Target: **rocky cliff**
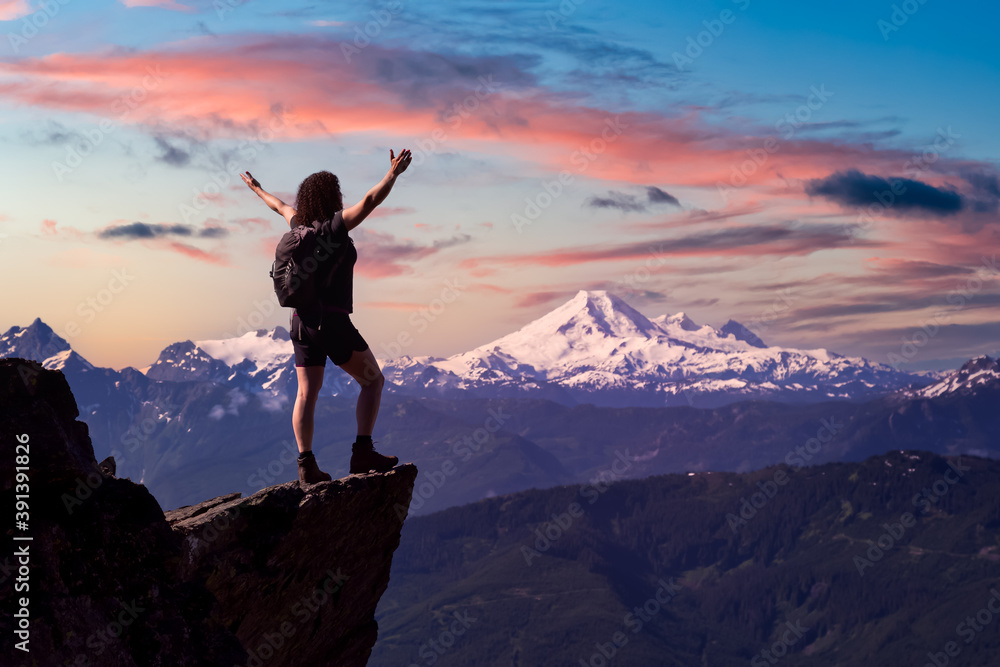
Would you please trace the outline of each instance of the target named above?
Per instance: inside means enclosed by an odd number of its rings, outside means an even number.
[[[392,555],[397,546],[402,523],[396,509],[408,507],[417,469],[407,464],[381,475],[360,475],[300,488],[297,481],[266,488],[246,498],[233,494],[165,513],[144,486],[116,477],[113,459],[97,463],[85,423],[79,422],[76,402],[62,373],[22,359],[0,359],[0,448],[3,452],[0,507],[25,514],[5,520],[7,546],[0,554],[0,631],[6,639],[2,665],[132,666],[229,665],[365,665],[377,636],[374,610],[388,583]]]

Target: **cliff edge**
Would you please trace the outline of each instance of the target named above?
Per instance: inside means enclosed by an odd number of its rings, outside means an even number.
[[[86,424],[78,421],[78,407],[63,374],[29,360],[0,359],[0,443],[4,457],[0,487],[0,506],[24,513],[5,529],[7,549],[0,553],[0,605],[11,611],[0,618],[0,632],[10,638],[2,664],[21,665],[123,666],[236,665],[365,665],[378,633],[373,612],[388,584],[390,565],[403,525],[395,508],[408,507],[417,468],[404,464],[385,474],[359,475],[303,487],[296,481],[267,488],[245,498],[231,494],[165,513],[144,486],[116,476],[113,458],[97,463]]]

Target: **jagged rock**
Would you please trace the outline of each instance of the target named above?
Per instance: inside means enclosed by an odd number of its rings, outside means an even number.
[[[234,630],[245,648],[269,667],[316,665],[365,665],[377,636],[376,605],[388,585],[391,557],[398,545],[403,518],[408,507],[417,470],[412,464],[400,466],[385,474],[358,475],[301,487],[297,481],[270,487],[243,499],[231,494],[165,513],[174,530],[185,537],[184,578],[193,581],[205,581],[220,603],[222,621]]]
[[[269,487],[247,498],[230,494],[164,514],[155,498],[140,484],[116,478],[113,458],[97,464],[86,424],[77,421],[78,407],[62,372],[18,358],[0,360],[0,435],[5,461],[16,461],[17,434],[28,434],[28,530],[5,529],[7,545],[29,544],[28,591],[16,591],[10,580],[20,576],[15,559],[0,553],[0,603],[6,611],[0,618],[0,633],[9,638],[1,665],[59,665],[111,667],[256,664],[269,645],[281,645],[266,665],[365,665],[376,637],[375,608],[386,585],[417,469],[408,464],[383,475],[356,476],[302,488],[295,482]],[[17,620],[12,614],[21,596],[29,599],[28,653],[15,649]],[[4,464],[0,481],[0,505],[15,507],[15,467]],[[303,597],[315,594],[318,603],[314,612]],[[30,542],[13,542],[14,534],[33,537]],[[282,614],[288,612],[293,626],[282,624]]]
[[[28,545],[28,591],[16,591],[9,581],[0,587],[0,603],[5,611],[0,620],[0,631],[6,639],[3,665],[59,665],[116,667],[232,664],[246,660],[246,653],[232,633],[213,617],[217,602],[202,584],[184,582],[176,575],[181,565],[182,541],[169,527],[158,504],[145,487],[103,474],[96,462],[86,425],[76,420],[78,409],[63,374],[22,359],[0,360],[0,434],[5,462],[15,460],[16,435],[28,435],[28,529],[6,528],[5,544]],[[25,652],[17,649],[13,613],[21,598],[27,598],[30,617]],[[14,508],[15,467],[4,464],[0,500],[4,507]],[[1,555],[3,578],[21,576],[10,550]],[[14,535],[31,537],[32,541],[14,542]]]
[[[108,456],[98,464],[101,471],[106,475],[113,477],[116,475],[116,462],[113,456]]]

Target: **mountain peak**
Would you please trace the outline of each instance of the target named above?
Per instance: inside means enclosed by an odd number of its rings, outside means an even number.
[[[925,398],[931,398],[949,394],[974,392],[987,385],[995,384],[1000,385],[1000,362],[986,355],[982,355],[965,362],[960,369],[939,381],[916,391],[916,394]]]
[[[973,373],[981,371],[989,371],[1000,372],[1000,362],[985,354],[969,360],[959,370],[959,372]]]
[[[36,318],[28,327],[13,326],[0,337],[0,357],[20,357],[37,360],[40,362],[71,349],[69,343],[58,335],[45,323],[40,318]]]
[[[688,317],[685,312],[679,312],[673,315],[665,316],[663,319],[664,324],[674,325],[685,331],[696,331],[701,328],[701,327]]]
[[[767,346],[755,333],[737,321],[730,319],[719,331],[723,336],[732,335],[738,340],[744,341],[754,347],[761,348],[766,348]]]
[[[633,336],[637,334],[646,337],[657,329],[655,325],[644,315],[633,308],[618,296],[605,290],[580,290],[573,298],[536,322],[544,320],[565,320],[564,324],[558,328],[561,333],[574,323],[596,324],[600,332],[605,334]]]

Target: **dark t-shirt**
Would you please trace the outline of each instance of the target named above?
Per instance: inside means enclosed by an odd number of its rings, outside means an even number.
[[[347,244],[338,248],[333,252],[347,252],[345,256],[331,277],[329,288],[321,295],[321,302],[314,308],[299,308],[294,311],[306,325],[314,326],[323,311],[353,312],[353,269],[357,259],[357,251],[343,221],[342,211],[338,211],[332,219],[312,223],[322,238],[332,239],[334,243]],[[295,226],[297,217],[293,216],[290,222]]]

